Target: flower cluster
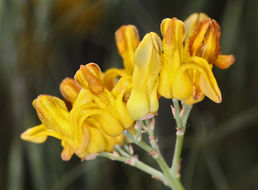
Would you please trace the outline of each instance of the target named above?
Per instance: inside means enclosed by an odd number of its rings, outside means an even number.
[[[124,69],[112,68],[103,73],[95,62],[84,65],[78,70],[73,79],[69,78],[64,79],[60,86],[61,92],[66,101],[72,105],[69,111],[64,101],[56,97],[45,95],[38,96],[33,103],[42,124],[27,130],[21,135],[22,139],[38,143],[44,142],[49,135],[61,140],[63,148],[62,159],[69,160],[74,153],[79,157],[83,159],[102,151],[112,152],[116,144],[122,144],[124,139],[123,130],[131,129],[135,121],[145,118],[151,117],[157,113],[159,105],[159,97],[180,100],[189,105],[202,101],[206,96],[218,104],[222,101],[221,93],[212,71],[213,65],[226,70],[234,61],[234,55],[221,55],[220,44],[220,28],[217,22],[202,13],[194,13],[183,22],[176,18],[164,19],[161,24],[162,40],[155,32],[147,33],[141,41],[136,27],[132,25],[121,26],[115,34],[118,51],[123,60]]]
[[[88,158],[99,152],[104,151],[111,152],[116,144],[122,144],[124,140],[123,131],[133,125],[133,121],[126,110],[126,105],[123,98],[126,87],[124,84],[126,83],[126,78],[117,83],[115,87],[110,91],[105,88],[103,84],[103,75],[97,64],[89,63],[79,69],[75,75],[75,80],[70,78],[65,78],[60,85],[60,90],[65,100],[73,106],[69,111],[64,101],[56,97],[45,95],[40,95],[33,101],[33,105],[42,124],[39,125],[25,131],[21,136],[22,139],[38,143],[44,142],[47,138],[47,136],[52,136],[61,140],[63,148],[62,157],[63,160],[69,160],[74,153],[79,157],[83,159]]]

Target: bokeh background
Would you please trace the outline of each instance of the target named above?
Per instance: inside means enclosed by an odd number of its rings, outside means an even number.
[[[46,143],[38,145],[22,141],[19,137],[24,130],[40,123],[30,102],[40,94],[49,94],[61,97],[59,90],[59,84],[64,77],[72,77],[81,64],[95,62],[100,65],[103,71],[113,66],[122,67],[122,60],[118,54],[114,39],[114,32],[123,24],[136,24],[142,38],[145,33],[152,31],[160,33],[159,29],[160,23],[163,18],[175,16],[182,20],[194,12],[204,12],[218,21],[221,26],[222,32],[221,44],[223,54],[234,54],[236,58],[235,64],[228,70],[215,69],[214,72],[224,97],[222,104],[216,104],[207,99],[195,106],[191,113],[183,150],[182,171],[182,180],[187,189],[200,190],[251,190],[258,189],[258,64],[257,60],[258,46],[258,0],[252,0],[136,0],[0,0],[0,132],[0,189],[15,190],[29,189],[44,190],[83,189],[98,190],[102,189],[115,190],[167,189],[159,181],[153,180],[148,175],[126,165],[101,158],[92,161],[82,162],[74,156],[70,162],[63,162],[60,157],[61,149],[60,142],[50,137]],[[171,160],[175,136],[175,125],[169,107],[170,101],[162,99],[156,130],[161,148],[167,161]],[[147,156],[140,154],[141,158],[151,163]]]

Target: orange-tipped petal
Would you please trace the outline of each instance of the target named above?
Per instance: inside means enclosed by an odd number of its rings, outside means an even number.
[[[61,156],[62,160],[67,161],[69,161],[74,153],[74,151],[73,147],[72,147],[67,143],[65,141],[61,141],[63,142],[61,143],[63,147],[63,152],[62,150]]]
[[[76,82],[83,88],[85,89],[89,89],[92,93],[97,95],[103,93],[104,91],[104,87],[102,79],[103,78],[102,73],[98,65],[94,63],[90,63],[86,65],[81,65],[79,70],[76,72],[75,77]]]
[[[184,22],[186,31],[186,45],[189,39],[189,37],[191,37],[194,33],[196,29],[197,26],[199,26],[200,22],[209,17],[204,13],[195,13],[191,14]]]
[[[162,20],[161,27],[161,32],[163,36],[163,62],[162,69],[160,75],[160,80],[158,90],[159,94],[166,98],[173,98],[172,91],[176,74],[177,70],[180,66],[181,62],[183,58],[183,42],[185,34],[184,23],[176,18],[168,19],[169,18]]]
[[[37,114],[42,123],[49,129],[51,129],[57,133],[67,137],[71,135],[68,118],[69,118],[68,113],[68,111],[64,102],[60,99],[56,97],[48,95],[40,95],[33,101],[33,105],[37,112]]]
[[[75,79],[69,78],[68,77],[66,78],[61,82],[60,87],[60,91],[63,97],[70,102],[73,103],[76,99],[80,91],[80,87],[78,86],[74,80]]]
[[[21,139],[32,142],[37,143],[42,143],[46,141],[48,134],[48,129],[42,124],[39,125],[32,128],[27,129],[26,131],[21,134]]]
[[[210,65],[205,59],[198,57],[195,56],[188,59],[187,58],[186,64],[182,65],[182,69],[189,70],[187,71],[195,70],[199,73],[199,77],[197,81],[195,81],[198,86],[204,95],[211,99],[212,100],[217,103],[221,103],[222,99],[221,93],[216,80],[212,72],[211,66]],[[195,97],[192,98],[196,99]]]
[[[220,47],[220,42],[219,44],[221,32],[220,31],[220,27],[216,21],[210,18],[205,18],[196,28],[194,34],[190,37],[188,45],[188,49],[191,56],[197,56],[205,58],[209,63],[214,63],[215,60],[220,53],[221,52]]]
[[[119,52],[123,59],[124,65],[126,71],[131,74],[133,73],[134,65],[134,53],[139,43],[140,43],[139,36],[137,28],[133,25],[123,25],[117,30],[115,34],[116,44]]]
[[[214,64],[221,69],[226,69],[230,67],[235,61],[235,59],[234,55],[219,55]]]

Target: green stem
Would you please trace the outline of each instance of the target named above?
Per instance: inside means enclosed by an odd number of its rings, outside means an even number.
[[[182,126],[181,120],[180,117],[180,112],[179,103],[177,99],[172,99],[173,102],[174,112],[173,114],[176,121],[177,127],[177,128],[181,128]]]
[[[161,155],[159,153],[159,155],[156,159],[157,162],[165,175],[166,175],[170,182],[171,188],[175,190],[184,190],[184,188],[180,181],[176,179],[176,178],[171,175],[170,170],[167,164]]]
[[[183,134],[181,135],[177,135],[176,139],[176,143],[174,153],[172,165],[171,172],[173,176],[179,179],[180,177],[179,171],[180,169],[180,161],[182,149],[184,136]]]
[[[126,164],[130,164],[130,165],[143,171],[151,175],[152,176],[157,178],[163,181],[167,184],[169,184],[169,182],[166,176],[165,176],[159,171],[153,168],[137,159],[133,157],[127,158],[128,157],[123,157],[119,155],[115,155],[111,153],[103,152],[102,152],[98,155],[100,156],[108,158],[112,160],[118,161],[122,162]],[[131,162],[128,162],[128,159],[131,159]]]
[[[171,170],[172,176],[177,177],[175,178],[180,179],[180,162],[183,144],[184,136],[186,128],[187,121],[191,110],[192,106],[188,106],[183,103],[182,102],[183,108],[183,112],[181,116],[180,113],[178,100],[173,99],[173,103],[175,112],[174,115],[177,125],[176,141],[173,158]]]
[[[167,164],[162,156],[159,151],[160,150],[156,150],[152,147],[147,144],[143,141],[137,141],[133,135],[129,132],[127,131],[124,133],[126,137],[132,141],[133,143],[137,145],[148,153],[151,154],[156,161],[163,172],[169,181],[168,185],[173,189],[176,190],[184,190],[184,188],[180,181],[176,179],[176,178],[171,175],[170,170]]]

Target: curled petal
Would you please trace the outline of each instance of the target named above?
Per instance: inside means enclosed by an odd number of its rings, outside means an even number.
[[[134,120],[138,120],[148,113],[152,113],[157,112],[159,105],[157,91],[159,80],[159,75],[161,68],[161,53],[162,49],[161,45],[161,41],[157,34],[153,33],[147,33],[139,45],[135,53],[135,67],[132,78],[132,89],[131,94],[127,103],[127,108],[129,113]]]
[[[185,72],[184,67],[180,67],[180,68],[176,74],[174,82],[173,89],[172,87],[173,96],[175,99],[184,100],[186,99],[192,94],[193,90],[193,86],[192,82],[189,77],[187,73]]]
[[[87,154],[97,153],[103,151],[104,151],[105,147],[106,147],[106,143],[104,138],[99,129],[91,127],[88,127],[90,132],[90,141],[85,151],[87,152]]]
[[[219,55],[216,60],[214,64],[221,69],[226,69],[230,67],[235,61],[235,59],[234,55]]]
[[[75,151],[76,155],[78,155],[80,157],[84,157],[85,155],[85,151],[91,141],[91,134],[88,126],[87,128],[86,125],[82,125],[80,130],[77,128],[78,131],[73,135],[75,135],[74,139],[75,137],[75,148],[76,146]]]
[[[76,152],[77,155],[81,155],[84,154],[85,150],[88,145],[90,141],[90,133],[89,129],[85,125],[86,120],[90,117],[95,115],[99,112],[96,111],[96,105],[93,103],[87,103],[89,104],[85,104],[79,107],[73,107],[73,108],[70,113],[70,124],[72,128],[74,141],[74,144]]]
[[[119,135],[123,132],[124,128],[123,124],[120,121],[119,116],[116,116],[114,115],[118,113],[114,113],[114,114],[107,110],[101,110],[100,109],[99,114],[97,117],[99,122],[100,122],[101,126],[101,128],[105,134],[110,135],[108,136],[114,137]]]
[[[97,95],[103,93],[104,89],[104,87],[102,79],[103,78],[102,73],[98,65],[94,63],[90,63],[86,65],[81,65],[80,69],[76,72],[75,77],[76,82],[83,88],[85,89],[89,89],[93,94]]]
[[[115,97],[117,97],[126,92],[128,88],[131,88],[132,78],[131,76],[128,76],[120,78],[118,82],[111,92],[114,96]]]
[[[183,58],[183,42],[185,34],[184,23],[176,18],[168,19],[169,18],[162,20],[161,26],[161,30],[163,37],[163,50],[164,54],[163,59],[163,64],[162,69],[160,75],[160,81],[158,89],[160,95],[164,96],[166,98],[171,98],[173,97],[172,92],[173,85],[175,78],[177,70],[180,66],[181,62]]]
[[[70,137],[71,135],[71,130],[69,124],[68,117],[68,111],[64,102],[60,99],[56,97],[47,95],[40,95],[33,101],[33,105],[37,112],[37,114],[42,123],[49,129],[50,129],[61,135],[66,137]]]
[[[121,77],[120,79],[115,87],[114,89],[113,87],[112,94],[114,95],[115,99],[113,106],[114,109],[119,117],[119,119],[125,128],[129,128],[133,123],[134,122],[128,112],[126,106],[125,102],[123,101],[127,91],[127,89],[131,87],[131,84],[132,80],[131,76]]]
[[[94,127],[98,129],[99,129],[105,140],[105,145],[106,143],[105,150],[103,151],[112,152],[114,150],[114,146],[118,144],[121,145],[122,145],[124,141],[124,136],[122,132],[120,135],[113,137],[112,137],[108,135],[103,131],[101,126],[96,117],[92,117],[88,119],[87,118],[87,122],[86,120],[88,126]]]
[[[123,59],[125,70],[129,72],[129,74],[132,74],[133,73],[134,65],[134,53],[139,43],[140,43],[139,36],[137,28],[133,25],[123,25],[117,30],[115,34],[116,44],[119,52]]]
[[[186,42],[188,41],[189,37],[193,35],[196,29],[196,28],[200,23],[202,21],[207,18],[209,17],[204,13],[195,13],[191,14],[184,22],[186,31]]]
[[[107,105],[111,104],[113,99],[111,94],[104,86],[102,78],[103,78],[103,75],[98,65],[93,63],[91,63],[83,66],[76,72],[75,77],[76,82],[82,87],[87,90],[89,90],[92,95],[92,99],[101,107],[105,107]]]
[[[215,60],[220,53],[221,51],[219,42],[221,33],[220,31],[220,27],[216,21],[212,19],[208,18],[205,18],[197,27],[193,35],[190,37],[188,45],[188,49],[191,56],[199,56],[204,58],[210,63],[214,63]]]
[[[73,147],[72,147],[67,143],[65,142],[67,141],[62,141],[62,143],[61,143],[63,147],[63,152],[62,150],[61,156],[62,160],[67,161],[69,161],[74,153],[74,151]]]
[[[60,87],[60,91],[63,97],[70,102],[73,103],[76,99],[80,91],[80,87],[78,86],[74,80],[75,79],[69,78],[68,77],[66,78],[61,82]]]
[[[184,103],[187,105],[190,105],[195,104],[202,101],[205,97],[203,94],[199,96],[198,99],[194,98],[196,99],[192,98],[195,96],[193,95],[189,96],[185,101],[184,99]]]
[[[21,139],[32,142],[37,143],[42,143],[46,141],[48,134],[49,136],[48,131],[48,129],[42,124],[39,125],[32,128],[27,129],[26,131],[21,134]]]
[[[120,93],[116,99],[115,101],[114,108],[116,112],[119,117],[119,119],[123,125],[125,129],[126,128],[129,128],[134,122],[128,112],[126,106],[125,102],[123,102],[123,97],[124,93]]]
[[[186,64],[185,64],[181,66],[182,68],[180,69],[187,71],[195,71],[199,73],[198,81],[197,79],[195,82],[196,84],[203,94],[212,100],[217,103],[220,103],[222,100],[221,93],[216,80],[212,72],[211,66],[208,63],[205,59],[198,57],[192,57],[188,59],[187,58]],[[194,97],[193,97],[194,99],[196,98]]]
[[[115,145],[122,145],[124,141],[125,138],[123,134],[121,134],[115,137],[111,137],[103,133],[103,135],[105,139],[106,144],[105,151],[108,152],[112,152],[114,149]]]
[[[103,81],[104,85],[107,89],[111,91],[114,87],[117,82],[117,78],[120,77],[122,77],[130,74],[127,74],[126,70],[122,69],[112,68],[110,69],[109,69],[104,73],[103,77]]]
[[[89,90],[84,89],[80,89],[82,90],[80,91],[76,100],[73,105],[73,107],[79,107],[93,102],[92,94],[91,94]]]

